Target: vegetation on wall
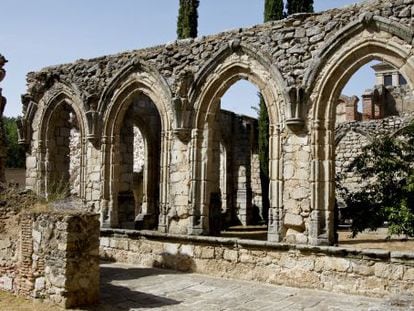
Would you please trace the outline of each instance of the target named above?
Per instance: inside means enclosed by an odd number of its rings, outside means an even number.
[[[199,0],[180,0],[179,12],[177,22],[177,33],[178,39],[193,38],[197,37],[198,19],[198,12]]]
[[[374,139],[370,144],[363,148],[363,153],[352,162],[349,169],[360,175],[365,182],[359,191],[351,192],[344,187],[338,186],[345,201],[346,207],[343,212],[343,217],[352,221],[351,228],[354,236],[366,229],[374,230],[387,223],[390,234],[403,234],[414,237],[414,121],[409,126],[401,130],[395,135],[381,136]]]
[[[18,144],[18,139],[17,126],[16,122],[17,118],[11,117],[3,117],[3,123],[6,137],[7,149],[6,167],[11,168],[25,168],[25,152],[23,147]]]
[[[286,6],[287,10],[287,14],[289,15],[297,13],[313,13],[314,11],[313,5],[314,1],[312,0],[288,0]]]

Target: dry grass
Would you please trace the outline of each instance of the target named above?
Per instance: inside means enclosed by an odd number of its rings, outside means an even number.
[[[5,311],[58,311],[65,310],[60,307],[34,300],[31,300],[20,297],[15,296],[9,293],[0,290],[0,310]]]
[[[342,231],[338,232],[339,236],[339,246],[342,247],[362,249],[382,249],[391,251],[395,251],[414,252],[414,238],[409,239],[399,236],[394,236],[388,237],[386,229],[380,229],[377,231],[372,232],[368,231],[359,234],[354,238],[351,237],[351,233],[348,231]]]

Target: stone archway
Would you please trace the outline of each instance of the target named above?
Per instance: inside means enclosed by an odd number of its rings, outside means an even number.
[[[282,177],[279,169],[281,165],[280,134],[280,124],[283,118],[280,109],[285,104],[285,98],[281,95],[282,83],[278,84],[278,79],[271,71],[273,67],[263,65],[264,58],[254,57],[252,51],[244,47],[233,48],[226,51],[213,60],[208,72],[201,73],[202,82],[193,89],[200,90],[194,97],[195,104],[191,140],[191,162],[192,172],[190,189],[191,215],[189,233],[194,234],[207,234],[211,231],[210,224],[210,206],[213,202],[217,193],[219,168],[215,168],[214,163],[220,163],[214,158],[213,146],[220,147],[216,143],[220,140],[214,130],[215,116],[219,107],[219,100],[229,87],[240,79],[246,79],[258,87],[265,100],[269,115],[270,174],[270,201],[268,239],[274,241],[280,241],[282,237]]]
[[[170,126],[167,107],[169,95],[159,91],[162,87],[156,87],[159,83],[155,76],[147,72],[137,72],[131,73],[130,65],[115,81],[105,93],[107,97],[101,99],[100,108],[104,114],[102,146],[102,211],[101,220],[104,226],[117,227],[124,222],[135,223],[139,228],[152,229],[157,228],[165,232],[165,212],[168,202],[167,198],[168,192],[168,130]],[[131,161],[126,161],[126,157],[133,157],[133,151],[122,153],[120,146],[127,148],[135,140],[133,132],[138,129],[143,138],[144,154],[144,164],[142,174],[142,194],[141,207],[137,206],[137,192],[133,189],[134,179],[138,178],[139,172],[128,171],[130,187],[126,191],[131,193],[129,197],[124,199],[133,201],[132,218],[126,214],[119,204],[120,195],[124,190],[121,181],[122,169],[128,166],[132,169],[133,165]],[[140,213],[136,214],[138,208]]]
[[[323,50],[318,60],[319,65],[323,63],[314,79],[315,83],[310,95],[313,106],[310,117],[311,121],[312,160],[311,164],[312,178],[311,200],[312,210],[309,240],[311,244],[332,244],[334,240],[334,219],[335,181],[335,108],[341,91],[350,78],[360,67],[373,60],[379,60],[384,61],[396,67],[408,80],[411,90],[414,85],[414,71],[411,40],[407,43],[405,33],[406,27],[402,25],[399,31],[397,22],[391,27],[383,27],[384,19],[376,19],[374,25],[362,19],[363,20],[346,29],[336,37],[337,42],[330,47],[328,51]]]
[[[39,104],[39,108],[34,115],[34,125],[32,129],[33,143],[37,145],[35,152],[37,159],[36,163],[31,164],[36,171],[37,178],[36,185],[32,185],[33,189],[39,194],[49,198],[55,196],[61,197],[67,195],[73,195],[81,198],[85,198],[85,171],[86,163],[84,139],[85,135],[85,122],[83,114],[81,113],[80,102],[74,92],[64,85],[56,84],[52,89],[45,94]],[[29,169],[27,174],[33,174]]]

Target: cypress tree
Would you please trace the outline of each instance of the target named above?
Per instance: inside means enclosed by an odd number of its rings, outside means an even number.
[[[283,0],[265,0],[264,18],[264,22],[272,21],[277,20],[283,19],[284,16],[283,11]]]
[[[258,129],[258,142],[260,169],[260,176],[262,192],[262,218],[266,223],[268,219],[268,211],[270,206],[269,193],[269,118],[266,105],[263,97],[261,93],[258,93],[260,101],[259,104]]]
[[[287,3],[287,14],[289,15],[297,13],[313,13],[314,11],[313,5],[314,1],[312,0],[288,0]]]
[[[193,38],[197,37],[198,19],[198,11],[197,11],[199,4],[199,0],[180,0],[180,4],[178,17],[177,22],[177,33],[178,39]]]

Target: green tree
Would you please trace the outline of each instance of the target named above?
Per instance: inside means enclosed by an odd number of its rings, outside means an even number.
[[[265,0],[264,18],[264,22],[279,20],[284,18],[283,9],[283,0]]]
[[[177,22],[177,33],[178,39],[193,38],[197,37],[198,19],[198,11],[197,11],[199,4],[199,0],[180,0],[180,4],[178,17]]]
[[[11,117],[3,117],[3,123],[6,137],[7,149],[6,167],[13,168],[25,168],[25,152],[23,147],[18,144],[18,139],[17,126],[16,122],[17,118]]]
[[[363,148],[363,152],[351,164],[349,170],[357,174],[365,181],[360,190],[356,192],[352,192],[338,184],[346,205],[344,212],[344,217],[352,220],[352,231],[354,236],[366,229],[375,230],[387,222],[390,234],[405,234],[409,236],[414,236],[414,122],[395,135],[382,136],[374,139],[372,143]]]
[[[269,118],[265,102],[263,97],[261,93],[258,93],[260,99],[258,113],[258,144],[259,152],[260,172],[260,176],[262,192],[262,214],[263,220],[268,221],[268,211],[270,207],[269,192]]]
[[[289,15],[297,13],[313,13],[314,11],[313,5],[314,1],[312,0],[288,0],[286,8],[287,8],[287,14]]]

